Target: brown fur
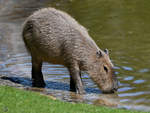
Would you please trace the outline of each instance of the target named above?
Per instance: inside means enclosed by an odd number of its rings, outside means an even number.
[[[29,16],[25,22],[23,29],[23,39],[27,48],[31,54],[32,58],[32,74],[33,86],[39,87],[44,86],[45,86],[43,78],[42,71],[41,73],[42,62],[46,61],[55,64],[61,64],[67,67],[70,73],[70,87],[72,91],[75,91],[79,93],[83,93],[83,86],[80,75],[81,74],[81,70],[87,72],[96,84],[100,87],[102,91],[106,92],[110,92],[115,88],[117,87],[116,82],[117,84],[116,79],[114,75],[113,74],[113,69],[112,71],[113,66],[109,58],[109,57],[110,56],[100,49],[88,34],[87,30],[73,19],[73,18],[64,12],[57,10],[53,8],[45,8],[33,13],[30,17]],[[105,70],[104,68],[105,65]]]

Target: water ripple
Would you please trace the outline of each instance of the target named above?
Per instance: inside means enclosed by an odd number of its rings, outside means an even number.
[[[129,93],[117,94],[121,97],[132,97],[142,95],[147,93],[145,92],[136,92],[132,93]]]
[[[132,67],[122,66],[123,69],[129,71],[133,71],[133,68]]]
[[[144,80],[136,80],[132,83],[139,84],[144,83],[146,81]]]

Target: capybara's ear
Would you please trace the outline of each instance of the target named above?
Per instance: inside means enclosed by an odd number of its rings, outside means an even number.
[[[103,54],[100,50],[96,52],[97,57],[100,58]]]
[[[108,55],[109,55],[109,51],[110,50],[106,49],[103,51]]]

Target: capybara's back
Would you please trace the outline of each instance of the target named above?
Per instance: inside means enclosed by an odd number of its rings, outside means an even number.
[[[65,65],[63,55],[65,58],[69,57],[73,58],[69,55],[72,55],[74,51],[76,46],[84,46],[77,49],[85,49],[87,48],[88,51],[85,50],[81,52],[88,52],[91,47],[98,50],[98,48],[91,38],[89,38],[89,36],[85,28],[80,25],[71,17],[67,14],[63,12],[57,10],[53,8],[47,8],[40,10],[29,17],[26,22],[24,28],[23,37],[29,51],[33,51],[34,55],[37,54],[36,57],[40,57],[44,60],[48,60],[52,63],[57,63]],[[81,53],[80,54],[76,53],[79,51],[75,51],[75,54],[80,55]],[[88,47],[86,46],[90,46],[90,48]],[[78,43],[78,45],[75,44]],[[68,54],[65,56],[64,55]]]
[[[38,11],[29,16],[25,22],[23,30],[23,39],[28,50],[31,54],[32,58],[32,75],[33,85],[36,86],[40,87],[41,86],[45,86],[41,70],[42,62],[49,62],[55,64],[61,64],[67,67],[69,70],[71,78],[70,83],[70,87],[71,89],[80,93],[83,93],[82,81],[79,79],[81,79],[79,75],[81,70],[84,70],[91,74],[91,78],[102,88],[100,84],[101,79],[97,80],[98,75],[102,75],[102,71],[109,71],[111,72],[107,75],[112,75],[112,65],[108,55],[100,49],[88,34],[87,30],[82,26],[75,21],[72,17],[65,13],[61,11],[57,10],[53,8],[46,8]],[[113,83],[112,77],[108,78],[109,82],[105,89],[103,85],[103,88],[107,91],[112,90],[114,86]],[[101,65],[103,62],[106,63],[105,68]],[[103,70],[101,70],[100,67],[103,67]],[[100,62],[101,63],[96,64],[96,62]],[[103,77],[106,79],[107,77]],[[91,66],[94,65],[93,67]],[[101,57],[101,61],[100,60]]]

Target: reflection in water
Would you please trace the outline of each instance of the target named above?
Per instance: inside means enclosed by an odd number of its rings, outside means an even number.
[[[109,48],[111,51],[111,57],[115,65],[116,74],[119,80],[120,87],[118,91],[118,96],[113,96],[107,97],[107,95],[102,95],[100,91],[87,75],[83,73],[83,79],[85,87],[87,94],[82,97],[75,95],[69,92],[69,74],[67,69],[60,65],[55,65],[44,63],[43,69],[44,77],[46,81],[47,85],[47,89],[40,90],[40,92],[48,93],[53,96],[63,100],[70,101],[79,102],[86,101],[87,103],[100,104],[115,106],[119,106],[121,105],[126,108],[134,108],[143,110],[150,110],[145,106],[150,106],[150,75],[149,77],[150,71],[150,53],[150,43],[149,45],[150,40],[149,36],[150,36],[149,30],[150,24],[150,17],[149,13],[150,7],[149,8],[150,2],[148,1],[134,0],[135,1],[127,0],[123,1],[117,0],[111,0],[107,1],[103,0],[96,0],[94,3],[93,0],[87,0],[85,1],[79,0],[28,0],[24,1],[16,0],[0,0],[0,67],[0,74],[8,77],[4,78],[23,85],[27,87],[31,86],[31,79],[29,79],[31,75],[31,59],[30,55],[28,55],[23,42],[21,36],[22,25],[26,17],[30,15],[34,11],[43,7],[52,6],[65,11],[69,13],[81,23],[88,29],[90,34],[101,48]],[[128,103],[133,104],[127,106]]]
[[[118,98],[118,95],[112,94],[110,95],[100,95],[98,99],[93,102],[95,105],[104,105],[114,107],[118,107],[120,103],[118,102],[120,101],[115,99]]]

